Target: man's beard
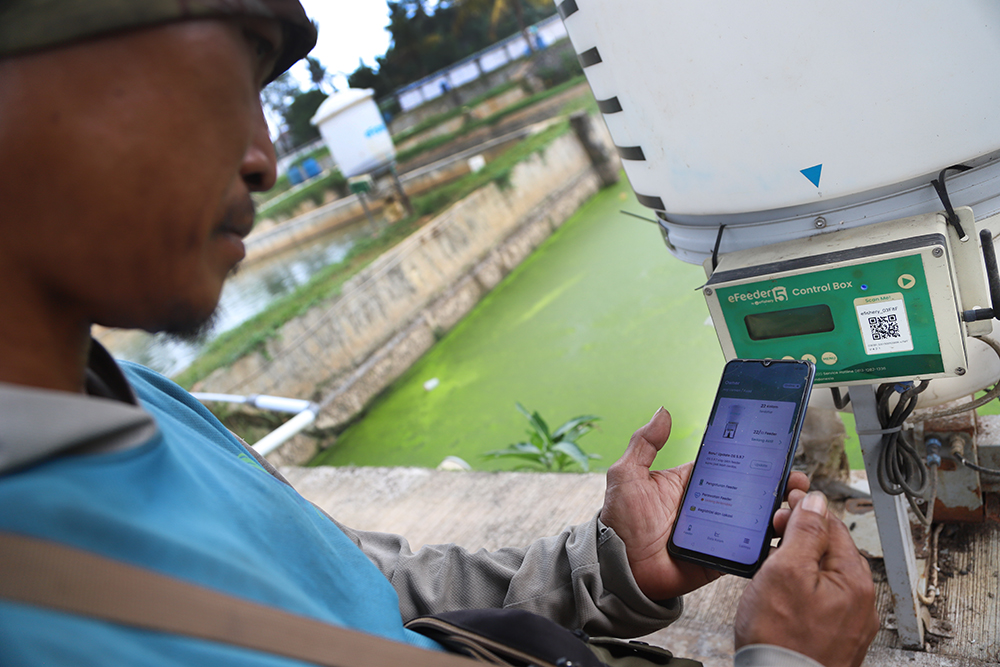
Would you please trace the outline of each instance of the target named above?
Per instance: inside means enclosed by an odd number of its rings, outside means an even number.
[[[219,304],[217,303],[214,309],[206,315],[204,314],[194,313],[182,306],[175,309],[167,323],[160,331],[170,338],[183,342],[193,344],[204,342],[206,337],[212,332],[219,319]],[[227,279],[237,274],[241,266],[238,262],[231,270]]]
[[[182,342],[194,344],[203,342],[217,323],[219,311],[218,307],[205,317],[177,317],[161,331],[169,337]]]

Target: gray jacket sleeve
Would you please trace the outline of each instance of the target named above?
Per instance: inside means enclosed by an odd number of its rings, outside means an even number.
[[[734,667],[823,667],[820,663],[806,656],[792,650],[770,645],[756,644],[742,647],[736,653],[734,657]]]
[[[397,592],[404,622],[417,616],[450,610],[474,608],[516,608],[540,614],[570,629],[581,628],[590,634],[629,637],[644,635],[666,626],[680,615],[683,601],[677,598],[658,603],[647,598],[637,587],[626,559],[624,544],[618,536],[595,517],[588,522],[571,528],[556,536],[537,540],[525,548],[470,552],[454,545],[426,546],[413,553],[403,537],[382,533],[356,531],[337,523],[389,579]]]
[[[480,550],[474,553],[454,545],[425,546],[413,554],[406,540],[398,535],[353,530],[337,521],[319,506],[313,505],[344,532],[388,578],[398,595],[403,622],[422,615],[461,609],[490,608],[516,608],[540,614],[569,629],[581,629],[595,636],[633,637],[648,634],[669,625],[682,614],[682,598],[653,602],[638,589],[628,564],[623,541],[595,515],[589,522],[567,529],[557,536],[539,539],[523,549]],[[284,484],[292,486],[270,463],[240,439],[236,438],[267,471]]]

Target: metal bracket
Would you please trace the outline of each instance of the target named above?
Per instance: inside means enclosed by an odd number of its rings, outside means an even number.
[[[892,595],[898,633],[904,646],[911,648],[924,648],[924,628],[920,616],[921,606],[917,597],[918,573],[911,530],[903,497],[888,495],[879,485],[877,471],[879,454],[882,446],[881,425],[878,418],[874,387],[870,385],[851,386],[851,400],[870,488],[888,581]]]

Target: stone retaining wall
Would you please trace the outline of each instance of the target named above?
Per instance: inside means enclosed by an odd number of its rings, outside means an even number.
[[[322,428],[342,428],[374,397],[398,377],[432,345],[440,334],[454,326],[475,304],[601,186],[602,179],[575,133],[567,133],[515,167],[503,187],[492,183],[460,201],[346,282],[341,296],[285,324],[279,336],[269,342],[264,351],[247,356],[226,369],[220,369],[198,384],[196,390],[244,394],[262,393],[317,400],[323,407],[316,424]],[[281,464],[308,458],[300,443],[289,443],[288,453],[276,452],[272,457]],[[611,140],[599,119],[589,119],[592,131],[610,155]]]
[[[501,245],[457,281],[447,292],[431,302],[407,326],[373,354],[334,389],[323,397],[322,410],[317,420],[317,427],[338,429],[350,422],[368,403],[419,359],[436,341],[439,336],[453,327],[505,276],[535,249],[566,219],[599,189],[600,183],[596,174],[589,170],[577,176],[565,189],[556,193],[543,211],[522,226]]]

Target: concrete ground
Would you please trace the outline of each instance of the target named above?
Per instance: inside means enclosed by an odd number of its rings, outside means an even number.
[[[282,468],[282,472],[303,495],[346,524],[359,529],[386,531],[406,535],[413,547],[431,543],[453,542],[471,549],[526,545],[534,538],[549,535],[592,517],[601,508],[605,485],[602,474],[445,472],[414,468]],[[946,528],[941,539],[941,598],[931,609],[938,635],[929,635],[928,652],[902,650],[892,624],[891,598],[879,558],[872,561],[878,592],[878,606],[883,626],[864,663],[867,667],[904,665],[908,667],[938,666],[993,665],[1000,663],[1000,644],[996,638],[1000,622],[1000,586],[998,579],[1000,564],[1000,524],[990,523]],[[732,623],[745,579],[727,576],[686,597],[684,617],[676,623],[646,639],[679,655],[699,659],[708,667],[730,666],[733,649]]]

